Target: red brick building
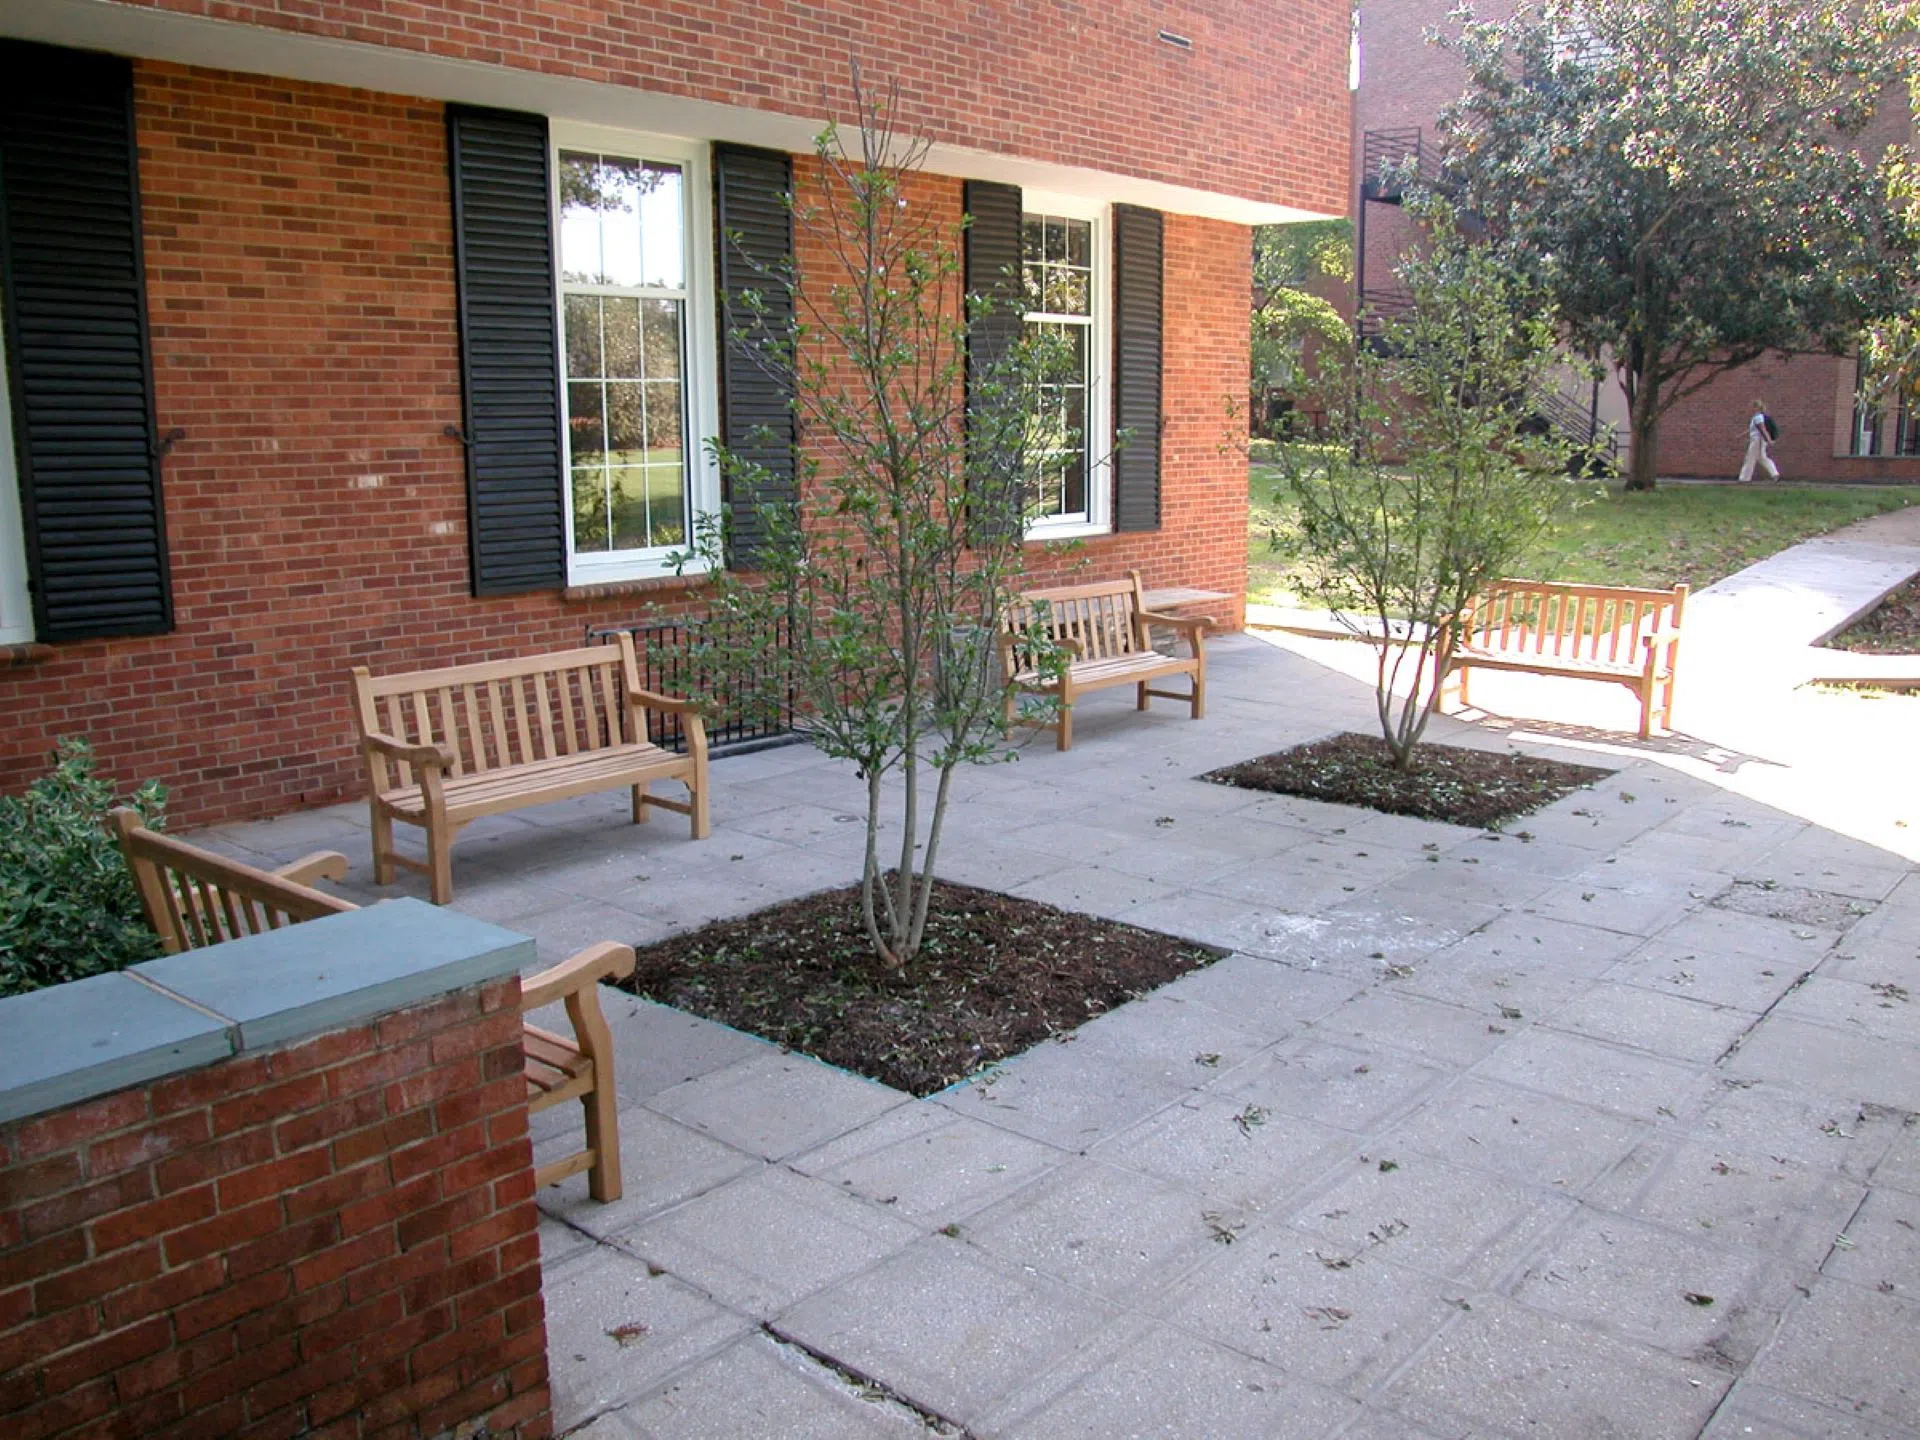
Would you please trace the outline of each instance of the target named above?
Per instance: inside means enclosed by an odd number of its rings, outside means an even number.
[[[1763,400],[1782,430],[1772,452],[1787,479],[1821,482],[1878,482],[1920,480],[1920,410],[1862,414],[1854,404],[1858,362],[1852,357],[1806,354],[1768,356],[1721,376],[1670,410],[1659,431],[1659,470],[1664,477],[1733,478],[1744,456],[1747,423],[1756,399]],[[1377,296],[1392,295],[1392,265],[1409,239],[1408,220],[1395,206],[1362,202],[1369,147],[1392,158],[1411,139],[1436,144],[1435,117],[1464,90],[1464,72],[1453,58],[1426,42],[1425,34],[1449,26],[1450,0],[1363,0],[1360,25],[1361,63],[1355,102],[1351,209],[1361,233],[1361,283]],[[1615,381],[1606,381],[1594,395],[1570,375],[1564,389],[1575,406],[1594,406],[1602,422],[1612,422],[1624,448],[1627,431],[1625,398]],[[1903,113],[1886,113],[1866,139],[1874,149],[1911,138],[1912,127]],[[1473,9],[1481,20],[1499,20],[1514,12],[1514,0],[1480,0]]]
[[[0,252],[8,390],[0,452],[0,788],[19,788],[62,734],[88,736],[117,778],[166,781],[181,821],[261,814],[342,797],[355,783],[345,676],[354,663],[390,671],[576,644],[589,626],[629,622],[646,606],[698,610],[704,581],[670,574],[664,558],[697,519],[729,504],[703,442],[741,438],[764,399],[725,346],[724,299],[744,284],[719,231],[779,253],[791,240],[779,194],[812,183],[811,140],[826,117],[849,115],[849,60],[874,83],[899,82],[904,122],[932,139],[923,199],[946,213],[997,216],[968,243],[1080,273],[1090,442],[1079,471],[1030,530],[1032,568],[1059,567],[1048,540],[1080,540],[1076,562],[1110,575],[1137,565],[1150,583],[1244,592],[1246,474],[1222,441],[1246,386],[1249,226],[1339,212],[1348,179],[1347,9],[1328,0],[1230,1],[1177,11],[1151,0],[1082,5],[688,1],[499,5],[476,0],[48,1],[0,9]],[[1157,419],[1111,462],[1105,440],[1122,413]],[[1150,363],[1115,364],[1118,329]]]

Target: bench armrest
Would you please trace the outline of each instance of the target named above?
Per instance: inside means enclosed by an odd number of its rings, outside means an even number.
[[[442,769],[452,769],[453,758],[443,747],[433,744],[411,744],[379,732],[368,732],[362,735],[362,745],[367,749],[378,753],[388,759],[416,766],[430,766]]]
[[[344,854],[332,851],[316,851],[275,869],[271,873],[277,877],[309,888],[316,879],[344,880],[349,865]]]
[[[600,942],[564,961],[540,972],[522,984],[522,1009],[531,1010],[546,1005],[608,978],[624,978],[633,972],[636,961],[635,950],[630,946],[614,942]]]
[[[626,698],[628,706],[681,714],[695,714],[698,710],[698,703],[691,700],[673,697],[639,688],[627,689]]]
[[[1651,632],[1642,638],[1644,646],[1651,648],[1679,639],[1682,631],[1676,627],[1664,627]]]

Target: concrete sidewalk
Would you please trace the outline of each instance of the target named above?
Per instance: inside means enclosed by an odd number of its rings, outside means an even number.
[[[1728,790],[1713,765],[1656,746],[1611,748],[1612,778],[1512,827],[1504,836],[1219,787],[1193,779],[1207,768],[1374,721],[1367,687],[1260,640],[1230,636],[1215,646],[1212,714],[1199,724],[1107,693],[1085,704],[1069,755],[1042,748],[962,778],[947,841],[951,876],[1206,941],[1228,957],[929,1101],[912,1098],[694,1018],[611,992],[628,1195],[594,1206],[579,1177],[541,1194],[551,1368],[560,1428],[593,1437],[1084,1436],[1920,1436],[1920,924],[1920,876],[1906,860]],[[714,838],[692,845],[676,825],[629,826],[614,795],[476,824],[455,850],[456,906],[536,935],[549,958],[597,938],[644,940],[855,877],[861,785],[846,771],[799,747],[716,762]],[[278,859],[323,843],[349,850],[363,897],[368,855],[357,806],[213,832],[223,845]],[[1433,739],[1596,760],[1441,719]],[[550,1113],[538,1153],[563,1143]]]

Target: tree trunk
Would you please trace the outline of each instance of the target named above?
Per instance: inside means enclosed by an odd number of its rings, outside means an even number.
[[[1642,376],[1633,390],[1630,413],[1630,447],[1628,475],[1625,485],[1627,491],[1653,491],[1656,487],[1659,419],[1657,388],[1648,382],[1648,377]]]

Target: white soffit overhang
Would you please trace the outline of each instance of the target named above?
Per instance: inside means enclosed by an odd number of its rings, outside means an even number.
[[[152,59],[440,100],[522,110],[561,119],[692,139],[726,141],[810,154],[823,119],[721,104],[627,87],[426,55],[418,52],[178,14],[103,0],[0,0],[0,35]],[[1318,212],[1185,186],[940,143],[927,156],[926,168],[938,173],[1248,225],[1275,224],[1329,218]]]

